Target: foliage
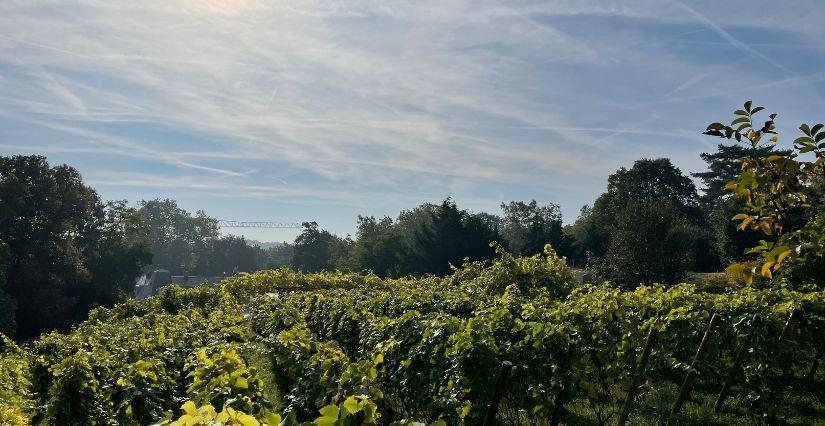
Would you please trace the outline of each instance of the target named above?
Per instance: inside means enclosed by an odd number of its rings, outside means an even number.
[[[700,208],[698,195],[694,183],[666,158],[637,160],[631,169],[621,168],[609,177],[606,192],[597,198],[592,207],[585,207],[576,222],[568,228],[566,233],[573,238],[573,253],[577,264],[604,264],[609,262],[607,257],[624,257],[624,250],[644,250],[646,246],[628,246],[617,244],[617,240],[634,238],[626,232],[614,239],[624,220],[626,226],[633,218],[635,205],[669,204],[685,224],[700,227],[704,225],[704,218]],[[690,266],[696,270],[709,270],[714,268],[717,262],[708,249],[711,244],[703,244],[702,235],[694,229],[691,245],[686,250],[693,254]],[[666,238],[668,230],[660,227],[657,235],[646,234],[640,237],[646,243]],[[623,265],[632,269],[627,271],[629,278],[641,272],[633,270],[635,263],[627,262]],[[683,268],[682,262],[677,262],[679,268],[667,273],[678,278],[678,270]],[[656,220],[660,225],[663,220]]]
[[[43,157],[33,156],[0,157],[0,268],[0,305],[13,307],[16,332],[11,326],[8,310],[3,312],[0,327],[20,337],[30,337],[51,329],[67,330],[70,324],[82,320],[88,310],[95,305],[109,306],[122,299],[124,291],[131,285],[132,274],[146,262],[146,241],[142,236],[143,229],[132,210],[119,203],[113,203],[104,207],[95,191],[84,184],[78,171],[66,165],[51,167]]]
[[[708,171],[690,174],[701,180],[704,185],[701,201],[707,210],[711,210],[719,203],[731,195],[724,185],[737,177],[741,171],[740,159],[744,157],[765,158],[774,155],[787,156],[791,154],[791,150],[777,150],[774,145],[751,146],[718,144],[716,152],[699,154],[701,158],[708,164]]]
[[[715,248],[726,265],[747,260],[750,256],[746,253],[749,248],[756,246],[763,237],[760,232],[749,229],[738,229],[738,224],[730,218],[742,211],[743,205],[741,201],[733,196],[719,201],[709,213],[708,224],[713,236]]]
[[[358,216],[358,228],[356,238],[346,260],[343,265],[346,269],[360,272],[365,271],[373,272],[380,277],[391,277],[399,275],[399,270],[404,269],[402,265],[405,255],[406,247],[399,227],[394,224],[392,218],[386,217],[379,220],[373,217]]]
[[[447,424],[479,424],[484,415],[503,360],[514,363],[512,378],[506,388],[500,418],[548,423],[558,397],[583,410],[603,424],[616,419],[648,330],[656,326],[660,336],[644,374],[643,400],[652,383],[679,385],[713,312],[722,317],[712,349],[697,379],[697,392],[715,392],[718,381],[732,370],[741,345],[747,353],[733,394],[739,410],[733,417],[755,423],[764,414],[777,417],[778,399],[805,392],[783,378],[782,366],[790,364],[797,375],[814,361],[825,332],[825,294],[778,287],[759,289],[753,287],[731,288],[724,292],[702,292],[695,285],[643,286],[626,291],[609,285],[578,285],[560,257],[549,247],[544,256],[516,257],[501,250],[493,262],[469,262],[446,277],[390,279],[342,273],[301,274],[286,269],[234,276],[215,288],[166,288],[160,295],[95,311],[69,334],[51,333],[36,340],[29,351],[3,350],[0,367],[14,373],[0,376],[0,389],[21,418],[62,424],[280,424],[352,425],[357,424],[411,424],[410,419]],[[791,311],[804,310],[792,345],[776,345]],[[250,360],[262,357],[272,360],[252,367]],[[275,377],[275,387],[263,385],[263,377]],[[262,375],[257,366],[272,369]]]
[[[104,219],[96,246],[89,256],[89,268],[92,278],[91,283],[76,294],[81,307],[80,312],[84,313],[95,306],[100,305],[109,307],[133,294],[135,277],[140,275],[142,268],[152,262],[152,256],[149,250],[149,233],[147,221],[135,208],[129,206],[126,201],[110,201],[105,204]],[[76,321],[84,319],[81,315]]]
[[[543,255],[538,254],[527,257],[518,257],[511,254],[498,245],[492,244],[499,256],[492,263],[474,262],[465,264],[461,269],[457,269],[451,279],[461,281],[468,289],[471,285],[481,291],[498,295],[502,295],[509,286],[515,286],[523,295],[538,292],[560,298],[570,293],[576,282],[575,278],[566,265],[566,259],[558,256],[553,247],[549,244],[545,246]]]
[[[245,238],[230,235],[216,239],[211,243],[202,273],[211,276],[226,276],[238,272],[253,272],[259,269],[259,254],[262,250],[254,246],[250,246]]]
[[[294,245],[290,243],[285,242],[266,248],[260,248],[256,253],[258,267],[262,269],[277,269],[291,266],[293,262],[294,250]]]
[[[230,408],[249,413],[258,413],[270,408],[271,403],[262,393],[263,384],[254,367],[247,367],[245,360],[239,356],[235,348],[216,350],[211,355],[207,354],[206,348],[199,350],[185,368],[191,371],[187,376],[193,381],[186,391],[197,404],[214,406],[219,410]]]
[[[545,245],[549,244],[562,254],[569,252],[568,246],[569,242],[563,232],[561,210],[555,203],[540,207],[534,199],[529,203],[512,201],[507,204],[502,203],[501,207],[503,212],[502,223],[500,231],[501,237],[505,241],[510,252],[517,255],[530,255],[542,253]]]
[[[162,425],[179,426],[204,425],[259,426],[298,426],[299,422],[291,415],[284,418],[279,414],[268,412],[255,416],[227,407],[218,413],[211,405],[197,407],[192,401],[188,401],[180,408],[185,412],[177,420],[159,423]],[[366,397],[359,395],[349,397],[338,405],[333,404],[325,406],[319,410],[320,417],[318,417],[312,422],[300,423],[304,425],[325,426],[351,426],[359,425],[367,426],[376,425],[376,405]],[[433,426],[444,426],[439,423]]]
[[[16,301],[5,294],[1,285],[0,287],[0,334],[13,334],[16,330],[16,322],[15,318],[16,308]]]
[[[641,284],[649,285],[655,283],[674,284],[683,279],[692,262],[690,250],[696,233],[694,228],[682,217],[674,206],[667,202],[640,202],[633,200],[617,218],[617,225],[611,236],[609,248],[602,267],[604,275],[617,284],[627,287],[631,287]]]
[[[113,408],[111,399],[107,397],[105,388],[98,378],[95,369],[105,367],[101,365],[95,365],[90,353],[78,349],[76,353],[65,358],[50,368],[50,372],[56,378],[49,390],[48,408],[46,414],[48,421],[53,424],[88,425],[98,425],[113,424],[112,418]]]
[[[34,401],[30,392],[31,385],[29,364],[24,352],[19,348],[7,337],[0,333],[0,383],[0,424],[10,424],[16,426],[24,426],[29,424],[29,416],[34,410]]]
[[[256,417],[234,409],[229,407],[224,408],[222,411],[218,412],[210,405],[205,405],[198,408],[192,401],[188,401],[180,407],[185,412],[177,420],[160,424],[175,426],[210,425],[253,426],[257,426],[261,424],[276,426],[281,424],[281,416],[276,414],[270,414],[263,418],[259,421]]]
[[[794,140],[793,152],[784,151],[765,157],[750,155],[740,158],[741,173],[725,186],[744,202],[744,211],[731,219],[739,222],[738,228],[761,232],[766,237],[748,252],[760,255],[760,264],[750,270],[739,264],[732,265],[732,270],[750,277],[757,274],[769,278],[785,263],[803,262],[825,256],[825,212],[812,208],[823,202],[824,197],[822,180],[825,176],[825,125],[819,124],[812,127],[803,123],[800,127],[803,135]],[[775,122],[777,114],[773,114],[761,125],[755,122],[755,115],[765,109],[747,101],[741,109],[735,111],[735,117],[729,125],[714,122],[708,126],[704,134],[738,141],[753,150],[770,149],[778,140]]]
[[[489,244],[497,239],[497,230],[489,226],[489,222],[483,218],[460,209],[448,198],[439,205],[426,211],[423,221],[410,230],[411,236],[408,241],[409,247],[408,260],[409,264],[404,271],[409,274],[418,275],[429,273],[439,276],[447,275],[451,270],[451,265],[460,265],[465,258],[476,260],[490,259],[494,254]]]
[[[202,211],[198,211],[194,215],[179,207],[175,200],[167,199],[157,199],[140,202],[140,212],[146,219],[149,226],[153,267],[166,269],[177,275],[203,272],[207,265],[211,243],[219,237],[219,230],[217,220],[208,216]]]
[[[304,228],[301,234],[296,238],[295,243],[293,261],[293,267],[297,270],[305,272],[317,272],[334,270],[338,261],[346,256],[348,242],[332,234],[325,230],[319,230],[317,222],[306,222],[302,224]]]
[[[744,208],[744,203],[725,188],[726,184],[737,177],[741,171],[741,165],[738,160],[743,157],[766,158],[772,155],[779,155],[786,156],[791,154],[791,150],[777,150],[774,145],[751,146],[718,144],[716,153],[702,153],[701,157],[708,165],[708,171],[699,173],[693,173],[692,176],[701,179],[704,185],[701,201],[707,217],[707,221],[712,237],[714,248],[725,265],[746,259],[746,250],[756,245],[762,237],[761,232],[753,231],[749,229],[739,230],[737,225],[729,219]]]
[[[358,231],[346,258],[335,264],[341,269],[358,272],[369,272],[381,277],[422,276],[428,274],[446,277],[452,270],[451,266],[459,266],[467,259],[474,261],[485,261],[493,258],[495,253],[490,248],[490,243],[499,242],[517,255],[528,255],[541,254],[546,244],[551,244],[557,252],[564,255],[570,251],[570,240],[563,232],[561,214],[558,206],[554,204],[541,206],[534,200],[530,202],[512,201],[501,205],[503,216],[484,213],[475,213],[459,208],[449,197],[440,204],[423,204],[411,210],[401,212],[395,221],[388,217],[380,218],[359,216]]]

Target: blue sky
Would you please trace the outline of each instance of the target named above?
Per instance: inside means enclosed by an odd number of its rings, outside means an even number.
[[[767,1],[613,0],[450,2],[189,0],[44,2],[0,1],[0,154],[46,154],[52,163],[73,164],[105,199],[177,198],[187,210],[203,209],[213,217],[242,220],[316,221],[339,234],[354,233],[357,214],[395,216],[402,209],[452,196],[462,208],[496,212],[501,201],[534,199],[561,205],[566,223],[575,220],[579,209],[605,189],[607,175],[641,157],[670,157],[685,173],[704,169],[699,153],[713,149],[716,141],[700,136],[705,124],[725,118],[747,98],[780,113],[780,129],[788,132],[800,123],[825,120],[825,8],[821,0]],[[252,230],[245,235],[262,240],[293,240],[295,230]]]

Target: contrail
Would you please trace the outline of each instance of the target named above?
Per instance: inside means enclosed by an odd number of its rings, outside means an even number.
[[[678,0],[672,0],[672,2],[681,7],[722,37],[732,45],[765,61],[777,68],[791,74],[795,74],[793,72],[780,63],[763,54],[749,45],[740,41],[727,31],[706,16],[686,5]]]

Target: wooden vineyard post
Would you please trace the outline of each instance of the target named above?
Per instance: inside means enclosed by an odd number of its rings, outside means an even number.
[[[657,328],[653,327],[650,330],[646,340],[644,348],[635,373],[631,381],[630,386],[627,392],[627,396],[618,422],[619,426],[623,426],[626,423],[636,395],[644,377],[649,357],[656,340],[658,332]]]
[[[557,426],[560,422],[563,411],[563,406],[566,401],[566,397],[570,389],[565,389],[556,396],[553,411],[553,413],[550,425],[553,426]],[[571,366],[575,348],[575,341],[569,341],[565,357],[564,369],[569,370]]]
[[[786,342],[793,337],[795,329],[796,324],[801,314],[801,309],[794,309],[791,314],[786,323],[780,336],[779,341],[780,344]]]
[[[721,412],[724,402],[740,368],[742,362],[748,350],[753,330],[751,330],[745,335],[735,356],[733,364],[715,402],[714,411],[717,413]],[[751,328],[755,325],[759,318],[758,314],[754,314],[751,321]]]
[[[819,366],[819,363],[825,351],[825,345],[820,345],[816,356],[807,374],[806,375],[805,380],[809,382],[813,382],[816,373]]]
[[[787,345],[793,342],[798,324],[801,318],[802,310],[798,308],[792,312],[785,325],[778,341],[780,348],[783,344]],[[782,367],[783,372],[782,376],[783,380],[787,380],[791,373],[791,369],[793,361],[793,357],[783,357],[784,365]]]
[[[693,380],[697,373],[697,367],[704,357],[707,350],[720,318],[718,314],[714,313],[711,318],[708,326],[691,364],[688,370],[671,413],[674,414],[678,413],[690,393],[691,385]]]
[[[486,426],[492,426],[498,411],[499,404],[504,394],[506,386],[510,376],[513,365],[510,361],[505,361],[501,363],[500,375],[496,387],[490,401],[490,404],[484,418],[483,425]]]

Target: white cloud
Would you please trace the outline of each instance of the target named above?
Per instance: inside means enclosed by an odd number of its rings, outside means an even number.
[[[115,181],[96,180],[97,184],[203,190],[217,179],[227,188],[244,188],[243,194],[291,197],[298,194],[332,200],[331,192],[367,203],[459,192],[483,198],[487,187],[510,184],[518,196],[541,187],[555,189],[588,185],[564,201],[569,212],[597,194],[599,181],[616,168],[642,156],[670,155],[694,165],[697,153],[711,144],[697,135],[707,120],[702,110],[689,114],[682,111],[709,100],[729,102],[748,92],[783,90],[820,83],[818,74],[800,73],[769,49],[800,45],[796,40],[749,40],[737,32],[740,27],[779,31],[804,38],[808,50],[823,45],[822,14],[807,13],[817,2],[799,2],[768,15],[756,3],[745,9],[708,2],[663,2],[652,0],[541,2],[535,1],[427,2],[192,0],[127,2],[86,0],[78,3],[3,2],[0,6],[0,118],[86,142],[75,146],[61,140],[40,141],[41,152],[107,155],[113,161],[97,164],[100,173],[118,172],[126,161],[156,162],[139,177],[126,175]],[[710,60],[682,45],[667,44],[709,33],[717,35],[702,41],[728,43],[729,56]],[[262,177],[290,184],[289,192],[259,184]],[[752,58],[775,69],[749,69]],[[679,141],[690,149],[654,142],[658,139]],[[698,47],[709,53],[726,45]],[[487,193],[491,206],[501,194]],[[5,146],[19,146],[26,141],[7,141]],[[680,33],[667,33],[669,27],[685,29]]]

